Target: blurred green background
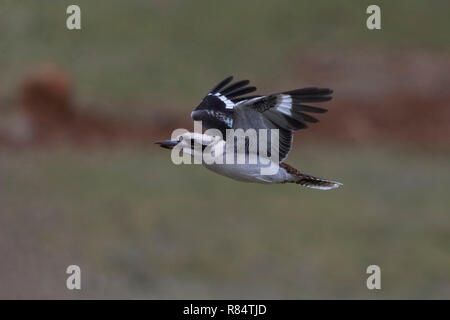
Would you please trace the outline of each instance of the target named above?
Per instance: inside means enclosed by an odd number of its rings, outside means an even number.
[[[166,298],[271,298],[275,299],[326,298],[450,298],[450,177],[448,140],[436,147],[432,140],[403,142],[394,135],[370,140],[353,130],[354,136],[335,140],[337,133],[326,129],[326,113],[323,122],[309,130],[310,139],[302,139],[303,132],[295,134],[297,143],[287,162],[310,174],[343,182],[345,187],[327,193],[291,185],[268,186],[239,183],[214,174],[199,166],[174,166],[167,151],[154,147],[152,137],[142,143],[97,144],[86,146],[63,139],[56,144],[32,140],[16,144],[0,143],[0,298]],[[330,115],[348,112],[348,121],[340,125],[358,128],[344,102],[355,98],[364,111],[365,104],[399,91],[414,100],[418,91],[421,97],[447,96],[450,36],[449,1],[225,1],[22,1],[2,0],[0,9],[0,109],[4,115],[0,128],[8,127],[21,112],[20,85],[32,70],[49,63],[65,71],[74,87],[76,112],[100,115],[101,119],[134,123],[149,119],[149,125],[166,121],[166,114],[187,124],[190,111],[216,82],[231,74],[251,79],[264,93],[314,85],[334,88],[337,102],[329,105]],[[370,3],[382,6],[382,31],[370,31],[365,27],[366,9]],[[65,25],[67,5],[75,3],[81,7],[82,31],[68,31]],[[82,291],[67,291],[65,268],[74,263],[82,269]],[[374,263],[382,267],[382,291],[366,289],[366,267]],[[424,127],[438,130],[433,121],[412,112],[411,135]],[[437,112],[445,125],[450,118],[446,102],[420,106]],[[393,111],[409,106],[376,100]],[[171,130],[155,132],[155,136],[170,136]],[[430,131],[427,136],[445,136],[439,131]],[[374,130],[384,130],[383,122]]]

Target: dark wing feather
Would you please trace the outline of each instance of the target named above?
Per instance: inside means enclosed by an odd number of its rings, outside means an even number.
[[[223,87],[227,85],[232,81],[233,77],[234,76],[231,76],[223,80],[212,89],[209,93],[214,93],[219,92],[219,90],[223,88]]]
[[[227,94],[227,97],[232,98],[240,96],[256,91],[256,87],[246,87],[232,92]]]
[[[244,87],[250,83],[250,81],[248,80],[241,80],[243,81],[239,81],[229,86],[225,89],[220,92],[221,94],[226,95],[231,92],[240,88]]]
[[[221,131],[224,137],[226,129],[232,128],[234,108],[237,102],[243,101],[249,97],[241,97],[248,93],[255,91],[256,87],[248,87],[249,81],[245,80],[239,81],[233,84],[230,84],[233,78],[232,75],[219,83],[206,95],[202,101],[194,110],[191,114],[191,117],[196,121],[202,121],[203,127],[206,129],[217,129]]]

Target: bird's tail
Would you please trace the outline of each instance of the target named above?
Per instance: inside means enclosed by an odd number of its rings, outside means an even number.
[[[337,188],[341,186],[342,186],[342,184],[338,182],[323,179],[304,174],[297,174],[296,177],[295,183],[298,184],[305,186],[309,188],[324,190],[329,190]]]
[[[284,168],[291,176],[293,180],[285,181],[288,182],[299,184],[309,188],[324,190],[329,190],[337,188],[343,185],[338,182],[328,180],[316,177],[301,173],[300,171],[284,163],[279,165]]]

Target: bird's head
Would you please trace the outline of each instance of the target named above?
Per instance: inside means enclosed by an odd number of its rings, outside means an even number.
[[[176,146],[180,146],[183,150],[184,148],[193,149],[195,145],[202,146],[202,150],[218,139],[214,136],[192,132],[186,132],[177,136],[173,139],[156,142],[158,144],[162,147],[168,149],[172,149]]]

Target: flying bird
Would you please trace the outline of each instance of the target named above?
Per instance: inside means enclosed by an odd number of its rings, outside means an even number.
[[[181,149],[192,156],[199,156],[198,152],[203,152],[214,147],[221,147],[211,153],[226,160],[227,155],[235,161],[218,161],[210,163],[202,162],[205,167],[217,173],[239,181],[271,184],[278,183],[294,183],[314,189],[328,190],[340,187],[341,183],[311,176],[300,171],[284,162],[293,145],[293,131],[307,128],[309,123],[315,123],[319,121],[309,113],[326,113],[326,109],[306,104],[324,102],[331,100],[332,89],[311,87],[267,95],[246,95],[257,90],[254,86],[249,86],[249,80],[243,80],[230,84],[234,77],[228,77],[215,86],[203,99],[201,103],[192,111],[191,116],[194,121],[201,121],[203,127],[207,129],[205,133],[185,132],[174,139],[158,142],[162,147],[170,149],[177,148]],[[244,143],[239,144],[239,138],[228,133],[239,130],[244,131],[252,129],[257,133],[256,140],[251,140],[249,136],[244,136]],[[239,155],[243,156],[248,160],[253,155],[254,163],[247,161],[243,163],[235,160]],[[260,132],[275,130],[277,134],[274,138],[271,134],[266,133],[263,140]],[[270,165],[276,169],[269,174],[263,173],[263,168],[269,170]],[[214,135],[208,134],[209,129],[215,129],[218,134]],[[266,145],[260,143],[264,141]]]

